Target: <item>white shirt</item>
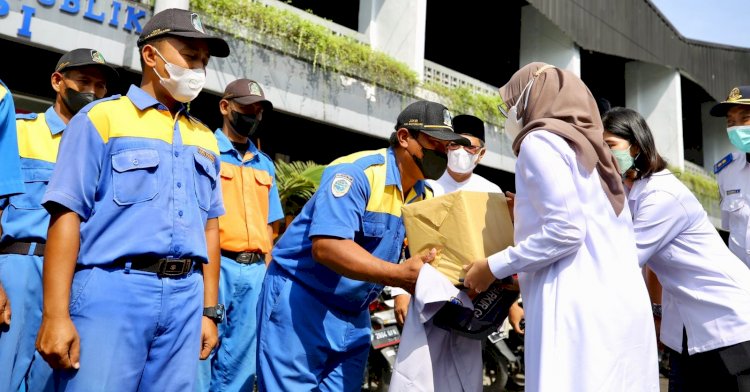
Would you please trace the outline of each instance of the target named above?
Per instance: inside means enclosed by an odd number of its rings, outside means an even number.
[[[708,219],[707,214],[695,196],[668,170],[664,170],[646,179],[637,180],[628,194],[628,201],[632,211],[640,264],[647,264],[655,272],[663,288],[662,300],[663,312],[661,327],[661,341],[675,351],[682,352],[682,332],[684,324],[688,339],[688,352],[692,354],[711,350],[750,340],[750,270],[730,252]]]
[[[414,298],[410,303],[406,321],[404,327],[390,384],[389,391],[413,392],[418,391],[443,392],[482,392],[482,340],[472,339],[435,327],[431,320],[447,301],[456,298],[467,308],[473,309],[472,301],[465,293],[460,291],[446,278],[430,265],[425,265],[420,271],[416,285]]]
[[[477,174],[472,173],[472,175],[466,180],[462,182],[458,182],[451,177],[447,170],[438,180],[428,180],[426,181],[432,188],[435,197],[445,194],[460,190],[493,193],[502,193],[500,187]]]
[[[526,391],[612,392],[659,391],[659,382],[656,341],[649,298],[639,265],[630,212],[627,205],[617,217],[604,191],[596,170],[590,173],[579,165],[574,152],[563,138],[545,131],[535,131],[524,138],[516,164],[515,233],[516,245],[489,257],[490,268],[498,279],[518,273],[524,304],[526,324],[525,341]]]
[[[730,250],[750,268],[750,240],[748,227],[750,223],[750,169],[744,153],[731,153],[733,160],[717,173],[717,179],[721,201],[720,205],[721,209],[722,228],[730,232],[728,245]]]

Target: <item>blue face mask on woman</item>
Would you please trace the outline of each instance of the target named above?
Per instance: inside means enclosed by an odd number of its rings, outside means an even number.
[[[743,152],[750,152],[750,125],[741,125],[737,126],[727,127],[728,136],[731,143],[738,149]]]

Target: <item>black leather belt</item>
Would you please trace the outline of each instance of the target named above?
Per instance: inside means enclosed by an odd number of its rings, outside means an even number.
[[[233,260],[241,264],[252,264],[257,262],[261,262],[265,260],[264,254],[257,252],[234,252],[225,250],[221,250],[221,255],[228,258]]]
[[[159,276],[172,278],[185,276],[193,270],[193,266],[197,270],[201,268],[202,263],[189,258],[183,258],[179,259],[167,258],[139,257],[120,259],[113,265],[125,268],[127,263],[130,262],[130,268],[136,270],[155,273]]]
[[[10,254],[29,255],[44,256],[45,244],[43,243],[15,242],[14,242],[9,244],[0,245],[0,254]],[[33,252],[29,252],[33,249]]]

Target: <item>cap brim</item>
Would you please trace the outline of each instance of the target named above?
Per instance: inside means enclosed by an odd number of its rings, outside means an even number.
[[[240,105],[244,106],[251,105],[255,103],[259,103],[263,104],[266,110],[273,109],[273,106],[271,102],[267,100],[262,97],[255,95],[245,96],[232,98],[228,98]]]
[[[196,31],[197,32],[170,32],[157,36],[149,38],[149,41],[162,36],[174,36],[204,40],[208,45],[210,57],[226,57],[231,53],[227,42],[222,38],[201,33]]]
[[[424,129],[423,127],[420,131],[436,139],[446,141],[454,142],[460,145],[468,146],[472,145],[471,144],[470,140],[448,129]]]
[[[714,106],[710,109],[710,115],[716,117],[726,117],[727,113],[733,106],[742,105],[749,105],[749,104],[737,102],[729,102],[726,101],[719,103]]]
[[[113,81],[119,79],[119,74],[116,69],[112,66],[108,64],[104,64],[97,62],[91,62],[89,63],[77,64],[73,66],[67,66],[56,72],[63,72],[68,70],[80,68],[89,66],[93,66],[97,67],[102,70],[105,74],[107,81]]]

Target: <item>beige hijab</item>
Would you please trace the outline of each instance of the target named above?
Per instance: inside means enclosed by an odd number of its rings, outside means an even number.
[[[604,190],[615,212],[618,217],[624,207],[625,197],[621,177],[609,148],[603,139],[603,127],[595,100],[585,84],[573,73],[539,62],[534,62],[523,67],[513,75],[506,85],[500,88],[500,95],[509,108],[519,100],[521,92],[532,78],[536,78],[532,86],[524,94],[524,99],[528,93],[528,105],[524,111],[523,102],[517,108],[519,116],[523,119],[524,127],[513,142],[512,147],[516,156],[519,154],[521,143],[529,133],[538,130],[545,130],[564,138],[575,152],[579,162],[589,173],[597,169]]]

